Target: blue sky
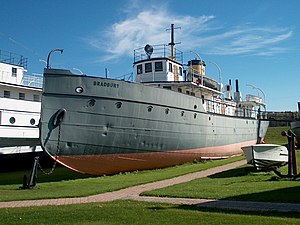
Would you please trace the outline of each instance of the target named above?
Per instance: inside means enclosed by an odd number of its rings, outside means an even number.
[[[196,57],[195,51],[207,64],[206,73],[218,80],[218,70],[214,63],[220,67],[223,83],[228,83],[228,79],[239,79],[242,95],[258,93],[247,83],[259,88],[265,93],[268,110],[273,111],[297,111],[297,103],[300,99],[299,85],[300,81],[300,12],[300,1],[296,0],[281,1],[277,0],[254,0],[250,1],[234,0],[169,0],[165,1],[157,0],[130,0],[126,1],[116,0],[103,1],[97,0],[50,0],[28,1],[19,0],[13,1],[3,0],[1,4],[0,23],[0,49],[21,54],[28,58],[28,73],[42,73],[48,53],[55,48],[64,48],[64,54],[56,53],[51,59],[52,67],[66,68],[78,73],[74,68],[79,69],[89,75],[104,76],[105,67],[109,69],[109,77],[118,77],[132,72],[133,49],[145,46],[147,44],[169,44],[170,34],[167,30],[172,22],[181,29],[176,29],[175,36],[176,42],[182,42],[175,47],[183,51],[185,61]]]

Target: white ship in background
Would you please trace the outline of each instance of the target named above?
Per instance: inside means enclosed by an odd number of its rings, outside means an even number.
[[[27,75],[27,59],[20,55],[5,51],[0,50],[0,99],[1,97],[0,106],[0,154],[15,154],[42,151],[41,147],[39,145],[39,134],[38,125],[40,117],[40,113],[42,86],[42,76],[38,75]]]

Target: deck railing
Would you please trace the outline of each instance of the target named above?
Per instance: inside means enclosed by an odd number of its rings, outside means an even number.
[[[163,44],[161,45],[153,45],[153,52],[150,57],[151,58],[170,58],[171,56],[171,50],[169,45]],[[144,49],[144,47],[133,50],[135,51],[134,52],[134,63],[139,61],[149,59],[149,57],[146,53]],[[174,60],[179,61],[177,62],[183,63],[183,52],[175,48],[174,53]]]
[[[225,102],[220,99],[220,101],[214,101],[206,99],[202,99],[204,108],[207,112],[212,113],[224,115],[234,116],[246,118],[265,119],[267,119],[267,112],[263,110],[258,107],[254,108],[243,107],[239,107],[239,104],[237,104],[230,102]]]

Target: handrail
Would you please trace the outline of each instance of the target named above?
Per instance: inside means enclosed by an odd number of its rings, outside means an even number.
[[[163,44],[159,45],[153,45],[153,52],[151,56],[151,58],[160,58],[158,57],[169,58],[171,55],[171,51],[169,45]],[[143,47],[139,48],[134,50],[134,63],[139,61],[149,59],[148,55],[145,52]],[[175,51],[174,60],[179,62],[182,63],[183,63],[183,52],[175,48]]]

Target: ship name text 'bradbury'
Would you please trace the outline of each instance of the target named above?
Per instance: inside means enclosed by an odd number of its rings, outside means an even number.
[[[93,82],[94,86],[108,87],[115,88],[119,88],[119,84],[118,84],[111,82],[105,82],[95,81]]]

